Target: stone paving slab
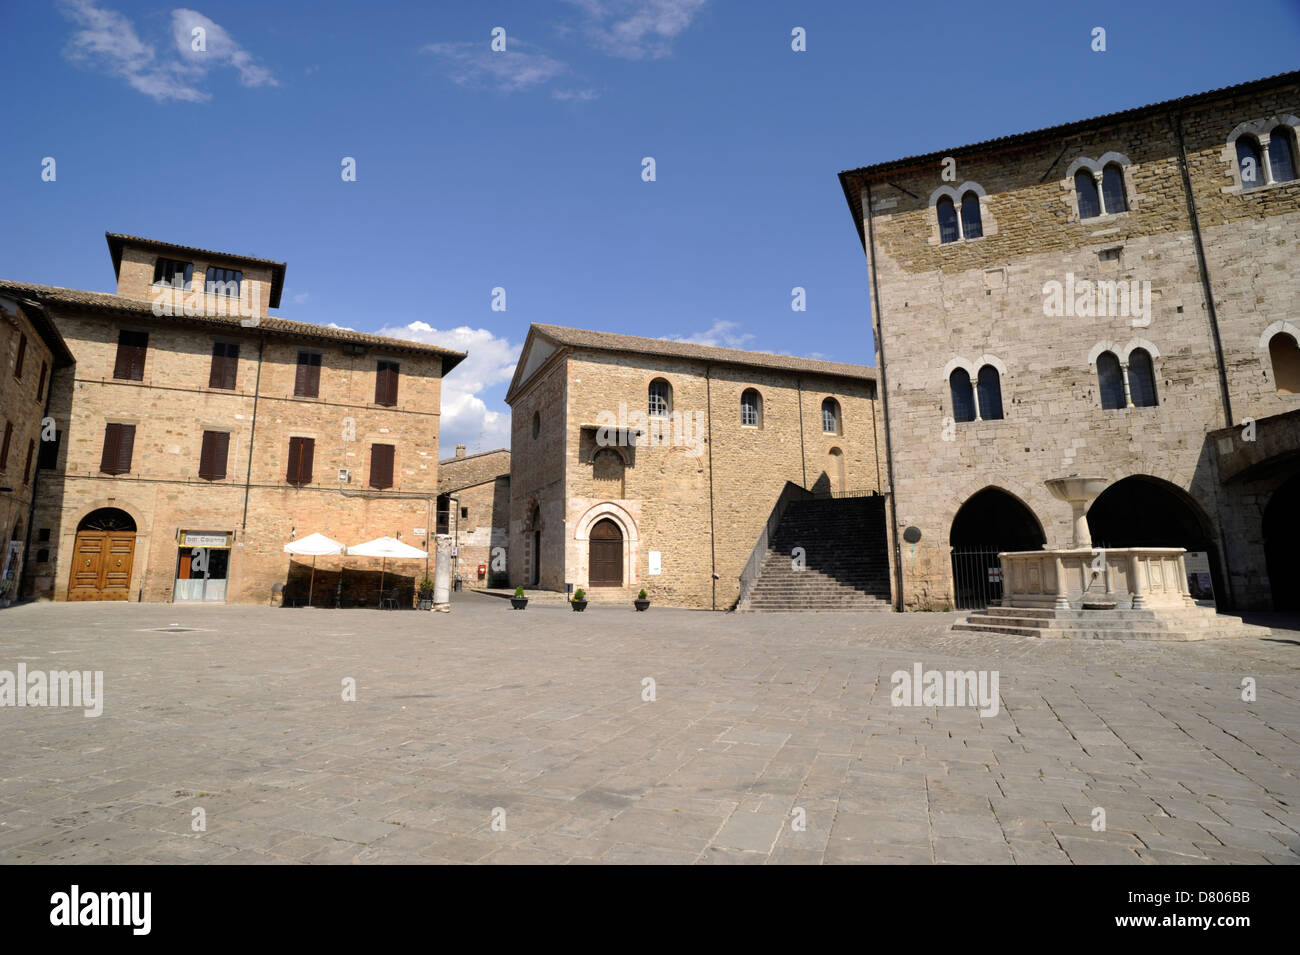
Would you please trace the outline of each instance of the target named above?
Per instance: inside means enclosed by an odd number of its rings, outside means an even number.
[[[0,671],[103,670],[104,712],[93,719],[70,707],[0,706],[0,863],[394,864],[1296,864],[1300,857],[1300,619],[1273,618],[1272,637],[1185,643],[1055,641],[950,631],[955,614],[738,615],[594,605],[580,615],[540,600],[519,614],[505,602],[471,596],[457,601],[451,614],[123,604],[45,604],[0,611]],[[919,663],[925,670],[999,671],[997,713],[959,706],[893,706],[894,675]],[[1243,677],[1257,681],[1255,702],[1240,699]],[[642,697],[646,677],[654,680],[654,700]]]

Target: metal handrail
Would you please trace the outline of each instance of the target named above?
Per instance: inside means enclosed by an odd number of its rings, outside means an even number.
[[[735,608],[741,607],[749,596],[756,581],[771,538],[775,533],[788,506],[793,500],[808,500],[817,497],[814,493],[787,480],[761,532],[740,576],[740,592]]]

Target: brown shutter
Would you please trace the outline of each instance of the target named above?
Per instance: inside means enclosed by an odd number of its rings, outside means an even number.
[[[289,450],[287,463],[286,478],[287,483],[292,484],[298,484],[298,470],[302,451],[301,444],[302,439],[295,437],[291,437],[289,443]]]
[[[120,424],[118,426],[120,436],[118,445],[117,462],[119,474],[126,474],[131,471],[135,430],[136,426],[132,424]]]
[[[116,473],[116,464],[118,456],[118,447],[120,439],[119,426],[111,423],[106,425],[100,469],[101,472],[111,474]]]
[[[296,485],[310,484],[312,480],[312,472],[314,461],[314,439],[299,437],[291,437],[290,442],[288,468],[286,478],[288,483]]]
[[[377,368],[375,399],[375,404],[392,407],[397,404],[399,366],[397,362],[389,361],[378,361]]]
[[[48,372],[48,363],[43,361],[39,379],[36,397],[38,403],[42,401],[44,394],[46,380]]]
[[[208,480],[223,480],[227,475],[229,436],[228,432],[204,431],[203,435],[199,469],[199,477]]]
[[[238,343],[228,343],[218,342],[213,345],[213,353],[210,374],[209,387],[231,390],[235,389],[237,378],[237,374],[239,347]]]
[[[0,470],[3,470],[7,465],[8,456],[10,447],[13,430],[13,423],[7,421],[5,428],[2,447],[0,447]]]
[[[26,486],[30,481],[31,467],[35,450],[35,440],[30,440],[25,462],[23,482]]]
[[[24,334],[20,334],[20,336],[15,366],[14,377],[21,380],[23,370],[26,348],[27,350],[27,340]]]
[[[308,397],[318,397],[320,376],[321,356],[313,352],[300,351],[298,355],[298,363],[296,371],[294,395]]]
[[[133,380],[142,380],[147,350],[148,333],[123,330],[119,332],[119,339],[113,377],[118,379]]]
[[[379,489],[391,488],[393,484],[394,454],[394,445],[372,444],[371,451],[370,486]]]
[[[322,360],[322,355],[313,355],[311,361],[308,366],[308,388],[305,394],[310,397],[319,397],[319,391]]]

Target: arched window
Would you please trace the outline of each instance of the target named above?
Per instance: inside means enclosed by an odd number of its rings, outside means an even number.
[[[756,389],[746,389],[741,395],[741,426],[761,427],[761,398]]]
[[[977,377],[978,401],[979,416],[983,420],[999,420],[1003,418],[1003,411],[1000,387],[1000,377],[996,368],[991,365],[985,365],[980,368]]]
[[[1147,351],[1139,348],[1132,351],[1129,356],[1128,369],[1129,391],[1133,405],[1139,407],[1152,407],[1158,404],[1152,359]]]
[[[1248,190],[1261,187],[1266,184],[1260,146],[1258,142],[1253,136],[1243,135],[1236,140],[1236,147],[1238,166],[1243,189]]]
[[[962,198],[961,215],[964,238],[969,239],[974,239],[982,237],[982,221],[978,194],[973,191],[967,191]]]
[[[672,392],[671,385],[665,380],[661,378],[651,382],[648,391],[648,412],[651,417],[666,417],[670,414],[672,407]]]
[[[1107,410],[1120,409],[1126,406],[1125,392],[1121,369],[1118,359],[1111,351],[1101,352],[1096,361],[1097,375],[1102,408]]]
[[[539,437],[541,424],[540,423],[540,412],[535,412],[532,421],[532,437],[535,439]]]
[[[958,219],[956,209],[952,199],[944,195],[938,201],[936,207],[940,229],[941,243],[948,243],[957,241],[959,237]]]
[[[962,368],[955,368],[950,375],[950,386],[953,414],[954,419],[958,422],[967,422],[975,420],[976,414],[974,397],[971,380],[968,372]]]
[[[1296,178],[1294,160],[1293,138],[1291,130],[1283,126],[1277,126],[1272,131],[1268,149],[1269,165],[1273,182],[1287,182]]]
[[[832,398],[825,398],[822,404],[822,416],[823,432],[827,434],[839,434],[841,424],[840,409],[837,401]]]
[[[1269,351],[1277,394],[1286,395],[1300,394],[1300,345],[1292,335],[1280,331],[1269,340]]]
[[[1128,207],[1122,169],[1118,163],[1111,163],[1104,166],[1102,181],[1102,190],[1105,214],[1115,214],[1127,211]]]
[[[1075,185],[1078,204],[1078,211],[1080,219],[1092,218],[1101,214],[1100,204],[1096,180],[1091,170],[1084,168],[1075,173]]]

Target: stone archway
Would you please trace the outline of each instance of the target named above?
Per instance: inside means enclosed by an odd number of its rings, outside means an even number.
[[[623,537],[620,527],[610,518],[602,518],[592,526],[588,541],[589,552],[588,571],[588,583],[590,587],[621,587],[623,583],[623,566],[624,560]]]
[[[989,486],[978,491],[965,501],[954,517],[949,534],[955,610],[980,609],[1000,602],[1002,595],[1001,563],[997,553],[1041,549],[1047,541],[1041,524],[1032,510],[1018,497],[999,487]]]
[[[1300,552],[1296,546],[1295,534],[1300,525],[1300,474],[1292,477],[1273,492],[1264,511],[1262,525],[1266,563],[1271,589],[1273,610],[1300,611]]]
[[[72,557],[67,596],[68,601],[128,600],[135,552],[137,525],[131,515],[117,507],[101,507],[86,514],[78,524]]]

